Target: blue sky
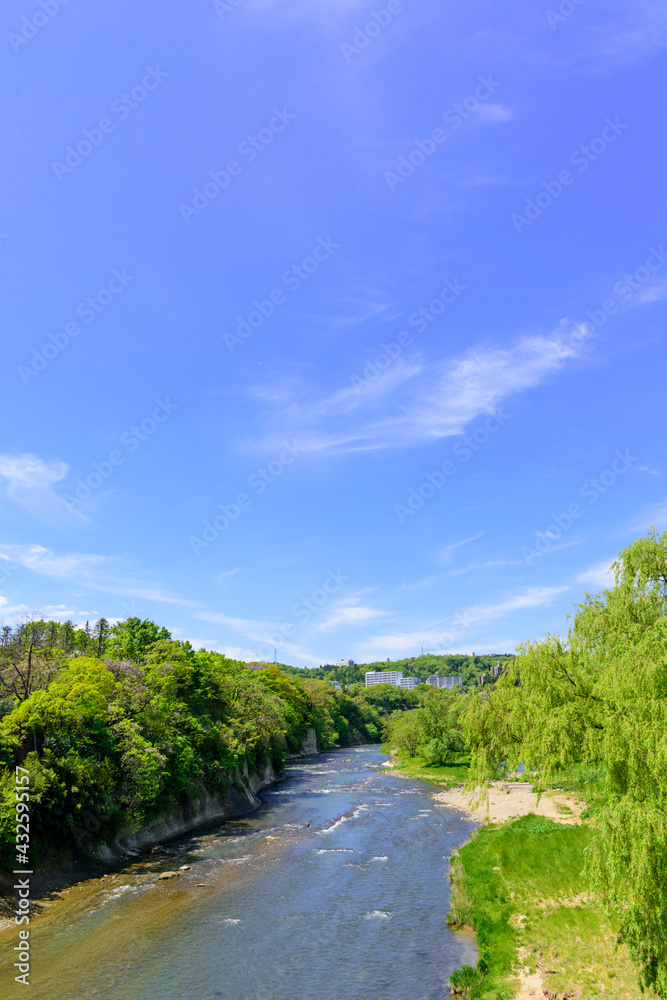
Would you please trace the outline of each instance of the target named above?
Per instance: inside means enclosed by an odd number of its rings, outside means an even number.
[[[667,242],[664,207],[664,73],[667,14],[659,2],[468,3],[263,0],[172,5],[18,0],[0,14],[3,79],[0,238],[5,363],[0,374],[6,419],[0,449],[0,613],[8,623],[26,607],[59,619],[150,617],[195,643],[248,660],[268,657],[303,666],[350,657],[360,662],[430,652],[508,652],[525,639],[564,628],[573,603],[603,585],[614,554],[653,524],[666,528],[664,393]]]

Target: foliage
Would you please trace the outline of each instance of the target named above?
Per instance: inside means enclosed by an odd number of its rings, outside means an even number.
[[[286,673],[292,675],[296,674],[314,679],[335,680],[344,686],[364,683],[366,671],[398,670],[403,672],[405,676],[416,676],[423,684],[429,676],[438,672],[442,676],[462,675],[465,687],[476,687],[479,675],[488,672],[499,660],[504,667],[515,659],[514,654],[488,654],[481,656],[458,654],[452,655],[424,654],[418,657],[406,658],[395,661],[388,660],[350,666],[337,667],[329,664],[316,668],[305,668],[283,667]]]
[[[572,766],[592,769],[600,775],[601,794],[595,808],[595,833],[587,857],[587,876],[621,926],[619,932],[639,970],[641,983],[667,998],[667,608],[667,531],[660,536],[653,530],[621,552],[614,566],[616,585],[596,596],[588,595],[577,608],[567,637],[551,636],[522,645],[520,656],[486,697],[473,697],[463,725],[472,751],[471,785],[515,771],[520,762],[533,772],[538,787],[545,787]]]
[[[467,697],[459,691],[431,688],[422,692],[411,692],[416,695],[419,708],[407,711],[395,711],[384,722],[384,740],[390,747],[404,750],[411,759],[420,755],[428,766],[439,767],[446,766],[455,754],[461,753],[466,750],[459,720]],[[378,690],[372,687],[370,691]]]
[[[11,868],[14,849],[13,808],[13,770],[16,763],[28,768],[31,776],[31,844],[37,850],[69,851],[113,838],[121,827],[139,828],[170,808],[205,791],[221,794],[247,770],[252,773],[268,762],[280,767],[289,753],[300,751],[308,727],[315,727],[319,748],[379,739],[386,699],[365,700],[363,688],[342,692],[326,682],[285,675],[274,663],[252,672],[241,662],[172,639],[169,632],[152,622],[133,618],[110,627],[103,618],[94,628],[75,629],[68,623],[29,621],[3,632],[4,645],[0,647],[0,679],[3,683],[0,717],[0,861]],[[405,691],[395,700],[393,692],[389,702],[405,705]]]

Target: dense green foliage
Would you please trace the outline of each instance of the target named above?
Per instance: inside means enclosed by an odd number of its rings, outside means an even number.
[[[465,750],[460,721],[461,714],[468,699],[462,692],[429,687],[413,691],[417,698],[418,707],[408,711],[395,711],[385,720],[383,736],[388,746],[402,750],[411,758],[422,757],[427,766],[444,767],[458,754]]]
[[[579,604],[566,639],[557,635],[524,644],[519,658],[486,696],[473,699],[464,725],[472,751],[471,784],[511,772],[521,763],[534,771],[538,786],[545,787],[572,765],[598,772],[601,782],[601,799],[595,810],[595,834],[587,859],[587,872],[591,883],[620,922],[621,936],[640,971],[641,982],[667,998],[667,534],[653,531],[621,552],[615,566],[616,586]]]
[[[490,671],[499,660],[504,667],[516,657],[508,654],[488,654],[481,656],[425,654],[415,658],[406,658],[394,661],[388,660],[350,666],[336,667],[332,665],[324,665],[318,668],[286,668],[286,672],[319,679],[336,680],[342,685],[364,683],[364,676],[367,671],[400,670],[404,675],[417,677],[423,683],[431,675],[439,672],[441,676],[461,675],[466,687],[476,686],[479,676]]]
[[[273,664],[253,672],[243,663],[172,640],[168,632],[151,622],[132,619],[104,630],[74,630],[54,622],[31,622],[6,632],[0,659],[0,768],[0,861],[13,868],[14,840],[14,765],[29,768],[31,789],[31,849],[42,853],[46,846],[60,852],[112,838],[122,826],[140,827],[165,810],[207,791],[218,794],[267,762],[280,767],[289,753],[300,751],[307,727],[315,727],[319,747],[378,740],[382,723],[382,698],[365,699],[362,692],[339,692],[326,682],[288,677]],[[102,657],[89,654],[101,647]]]

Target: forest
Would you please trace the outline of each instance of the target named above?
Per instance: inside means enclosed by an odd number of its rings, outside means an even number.
[[[307,728],[314,727],[319,748],[379,740],[384,716],[391,711],[409,707],[413,693],[390,688],[337,690],[330,683],[307,677],[289,677],[272,663],[259,670],[247,670],[247,664],[173,640],[168,630],[149,621],[132,618],[112,625],[104,620],[77,629],[69,622],[27,620],[3,629],[0,661],[0,862],[10,869],[15,848],[14,768],[17,764],[29,769],[31,778],[31,847],[38,862],[46,853],[63,854],[111,841],[122,826],[141,827],[171,807],[205,792],[222,793],[245,766],[251,773],[269,761],[279,768],[290,754],[300,750]]]

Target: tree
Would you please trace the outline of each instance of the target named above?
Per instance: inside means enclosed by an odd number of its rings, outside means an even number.
[[[435,766],[446,766],[450,758],[453,754],[463,752],[465,745],[461,731],[453,728],[442,733],[436,738],[431,740],[423,746],[422,753],[428,765]]]
[[[171,640],[171,633],[165,628],[161,628],[149,619],[142,620],[137,617],[132,617],[111,627],[106,645],[106,652],[112,657],[117,659],[138,661],[144,658],[150,647],[156,642],[163,640]]]
[[[472,749],[471,786],[514,770],[520,762],[535,773],[536,788],[546,789],[564,769],[580,764],[599,773],[601,803],[596,816],[594,844],[586,865],[591,882],[620,923],[622,937],[639,969],[640,983],[667,998],[667,531],[659,535],[654,529],[621,552],[614,566],[615,586],[596,596],[587,595],[576,611],[566,639],[556,635],[523,644],[520,656],[485,698],[473,698],[464,726]]]
[[[384,724],[384,739],[394,747],[405,750],[411,758],[416,756],[420,745],[421,737],[420,728],[418,722],[418,711],[394,711]]]
[[[95,654],[100,659],[105,649],[108,635],[109,635],[110,626],[106,618],[100,618],[97,622],[93,631],[93,635]]]

